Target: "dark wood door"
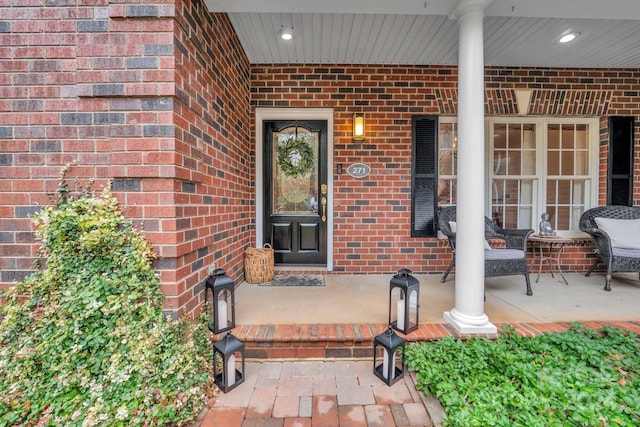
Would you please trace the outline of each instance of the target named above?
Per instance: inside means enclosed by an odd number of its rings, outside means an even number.
[[[280,264],[305,264],[326,265],[327,253],[327,212],[329,196],[327,192],[327,121],[295,121],[264,121],[264,200],[265,212],[264,241],[272,243],[275,253],[275,263]]]

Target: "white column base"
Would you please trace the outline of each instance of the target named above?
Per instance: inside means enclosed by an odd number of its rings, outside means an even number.
[[[497,328],[494,324],[490,322],[487,316],[483,314],[482,316],[473,317],[461,314],[454,307],[453,309],[444,313],[444,319],[457,330],[456,331],[462,334],[493,334],[497,333]]]

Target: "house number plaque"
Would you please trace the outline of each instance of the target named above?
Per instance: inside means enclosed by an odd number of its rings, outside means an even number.
[[[366,164],[360,163],[355,163],[350,165],[347,169],[347,173],[351,176],[355,178],[364,178],[368,176],[370,172],[370,166]]]

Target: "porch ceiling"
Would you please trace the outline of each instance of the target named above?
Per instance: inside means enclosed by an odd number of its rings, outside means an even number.
[[[211,12],[227,12],[251,64],[274,63],[334,64],[424,64],[457,65],[458,37],[457,21],[452,19],[457,1],[442,0],[204,0]],[[577,67],[584,68],[640,68],[640,1],[633,0],[492,0],[485,11],[484,32],[485,64],[497,66]],[[287,43],[278,36],[282,25],[294,27],[295,37]],[[567,32],[581,33],[575,41],[565,44],[558,43],[558,37]]]

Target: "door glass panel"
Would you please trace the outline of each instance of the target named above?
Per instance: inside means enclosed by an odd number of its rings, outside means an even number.
[[[318,207],[318,132],[312,132],[300,127],[288,127],[279,132],[274,132],[272,140],[274,145],[272,152],[272,165],[274,173],[272,175],[272,198],[273,202],[272,213],[277,214],[310,214],[317,213]]]

